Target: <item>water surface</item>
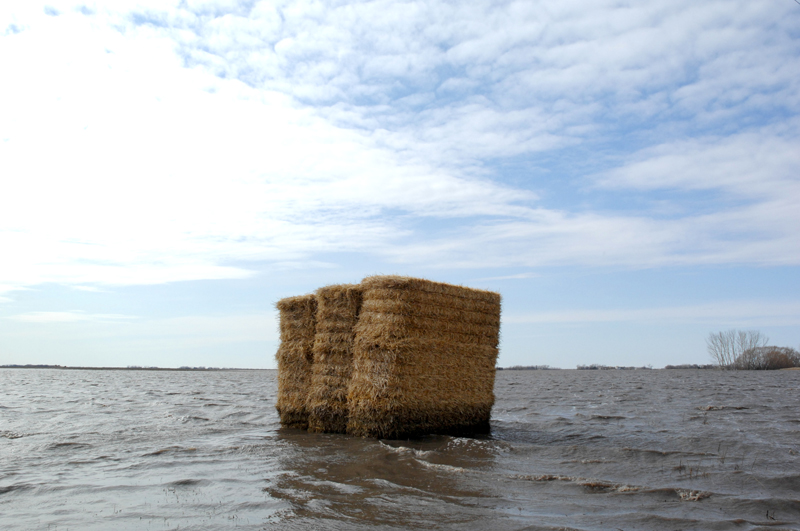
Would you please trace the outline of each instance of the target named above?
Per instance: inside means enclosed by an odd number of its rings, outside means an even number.
[[[691,370],[615,371],[498,371],[491,435],[477,438],[436,436],[413,440],[390,441],[308,433],[280,428],[275,408],[276,375],[274,371],[167,372],[0,369],[0,528],[7,529],[455,529],[461,530],[608,529],[800,529],[800,371],[730,372]]]

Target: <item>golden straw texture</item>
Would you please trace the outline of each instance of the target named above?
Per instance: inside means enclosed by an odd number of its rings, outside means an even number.
[[[347,392],[352,370],[354,328],[357,322],[361,305],[361,290],[359,285],[348,285],[325,286],[317,291],[316,334],[313,347],[313,361],[310,387],[307,404],[309,414],[308,429],[313,432],[345,433],[348,417]]]
[[[304,429],[308,428],[308,414],[306,402],[310,385],[313,354],[312,350],[315,337],[315,318],[317,303],[314,294],[282,299],[276,304],[280,317],[280,345],[276,356],[278,363],[278,393],[276,405],[283,426]]]
[[[353,367],[347,397],[349,409],[347,432],[354,435],[393,438],[433,433],[479,433],[488,431],[491,408],[494,402],[493,390],[499,339],[500,311],[500,294],[413,278],[390,276],[373,276],[361,281],[362,302],[353,345]]]

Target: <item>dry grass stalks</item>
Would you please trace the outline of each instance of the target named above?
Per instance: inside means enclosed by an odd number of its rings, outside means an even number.
[[[307,407],[309,413],[308,430],[314,432],[345,433],[348,419],[347,391],[351,376],[353,363],[354,328],[357,322],[361,305],[361,288],[356,285],[335,285],[321,288],[316,292],[317,306],[315,339],[313,346],[313,361]]]
[[[496,293],[405,277],[378,276],[365,278],[361,285],[363,301],[353,343],[353,369],[348,391],[349,416],[347,432],[354,435],[393,438],[432,433],[476,433],[488,431],[490,414],[494,399],[493,391],[499,334],[500,296]]]
[[[276,355],[278,363],[278,393],[276,406],[283,426],[305,429],[308,427],[308,413],[306,402],[310,385],[313,354],[312,350],[315,338],[315,318],[317,303],[314,294],[282,299],[277,304],[280,317],[280,345]]]

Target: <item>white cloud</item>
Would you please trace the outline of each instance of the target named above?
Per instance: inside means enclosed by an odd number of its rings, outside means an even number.
[[[65,323],[83,321],[99,321],[104,322],[109,321],[113,322],[123,320],[136,319],[136,316],[131,316],[116,314],[91,314],[80,311],[52,312],[53,311],[40,311],[38,312],[30,312],[6,317],[9,319],[22,322],[39,323]]]
[[[22,3],[0,11],[0,65],[8,82],[0,85],[0,152],[5,174],[0,202],[0,248],[13,259],[0,262],[0,282],[16,287],[46,282],[81,285],[152,284],[181,280],[243,278],[253,274],[256,262],[299,263],[335,251],[372,253],[398,263],[423,262],[444,267],[531,267],[550,264],[649,266],[708,263],[798,264],[800,251],[789,227],[798,226],[797,133],[799,46],[791,31],[800,16],[787,4],[740,2],[649,2],[625,7],[615,2],[503,2],[403,4],[384,0],[340,5],[317,2],[258,2],[250,7],[234,2],[124,2],[85,9],[75,2],[53,2],[50,16],[41,5]],[[555,173],[533,172],[537,182],[506,186],[492,165],[497,159],[555,153],[581,143],[601,145],[605,139],[625,145],[630,134],[641,149],[618,147],[598,154],[588,173],[617,159],[619,167],[598,175],[600,192],[714,191],[725,195],[703,209],[666,217],[655,211],[603,211],[567,206],[557,211],[535,203]]]
[[[492,277],[488,277],[472,279],[472,281],[477,282],[489,281],[500,280],[519,280],[523,279],[536,278],[542,276],[536,273],[528,272],[529,273],[524,273]]]
[[[276,312],[255,314],[218,316],[212,315],[203,316],[195,315],[143,321],[128,329],[131,338],[143,341],[155,341],[163,348],[171,341],[177,341],[183,347],[204,346],[250,341],[265,342],[278,340],[278,317]],[[265,353],[266,357],[273,353]]]
[[[103,290],[94,286],[90,286],[73,285],[71,288],[78,291],[81,291],[97,293],[108,293],[108,291],[107,290]]]
[[[751,96],[764,91],[773,93],[777,85],[796,86],[791,65],[798,45],[789,38],[793,9],[790,5],[717,2],[640,3],[634,6],[620,6],[613,2],[596,2],[589,6],[579,2],[482,2],[456,6],[433,3],[412,6],[385,1],[324,7],[326,16],[309,16],[306,9],[279,8],[284,22],[278,26],[267,16],[261,43],[229,45],[235,28],[230,25],[207,25],[195,33],[206,51],[224,60],[226,73],[268,87],[289,85],[304,97],[326,105],[337,99],[391,127],[398,121],[423,134],[432,123],[415,113],[433,108],[457,113],[461,107],[460,100],[429,103],[405,116],[405,106],[386,106],[396,92],[433,93],[442,85],[479,86],[479,94],[489,96],[480,104],[486,109],[505,114],[526,108],[538,112],[547,107],[548,131],[564,126],[558,123],[573,110],[575,120],[585,120],[599,113],[640,109],[639,99],[661,103],[649,113],[663,112],[675,103],[669,98],[652,98],[653,93],[670,94],[683,85],[692,95],[680,94],[679,101],[694,112],[713,112],[721,93],[738,92]],[[276,42],[269,76],[255,78],[250,57],[264,55],[263,41]],[[777,25],[778,32],[760,32],[764,25]],[[259,26],[260,20],[252,17],[240,23]],[[185,49],[191,56],[195,40]],[[225,47],[214,45],[224,36]],[[701,66],[728,63],[722,68]],[[758,75],[768,68],[772,76]]]
[[[795,326],[800,324],[800,304],[792,302],[760,301],[740,301],[734,300],[695,305],[667,307],[623,309],[571,310],[552,312],[544,312],[525,314],[504,314],[503,321],[512,324],[524,323],[533,324],[560,323],[637,322],[654,322],[662,324],[689,323],[731,323],[727,326]]]
[[[615,214],[579,213],[540,211],[529,219],[501,220],[402,245],[396,245],[385,251],[391,261],[408,264],[433,264],[440,268],[534,267],[576,265],[638,268],[725,264],[775,266],[795,265],[800,263],[800,248],[794,228],[800,224],[800,215],[792,205],[797,204],[796,193],[786,197],[706,214],[667,218]]]
[[[793,196],[800,191],[800,178],[796,170],[800,165],[800,152],[797,148],[797,133],[781,134],[773,128],[764,129],[721,137],[709,137],[675,141],[648,148],[631,155],[627,163],[599,177],[598,185],[610,188],[631,188],[641,190],[673,189],[692,190],[715,190],[755,200],[783,197],[789,192]]]
[[[5,283],[7,284],[0,284],[0,302],[11,302],[13,299],[6,297],[2,297],[3,294],[7,294],[16,291],[26,291],[29,289],[23,286],[15,285]],[[0,274],[0,280],[2,277]]]
[[[9,178],[0,210],[0,242],[15,260],[0,265],[1,279],[19,285],[41,282],[131,284],[207,278],[240,278],[251,274],[244,266],[227,266],[224,262],[262,260],[286,262],[320,251],[376,249],[403,231],[381,219],[381,209],[401,209],[423,215],[495,214],[507,209],[518,193],[485,180],[467,179],[414,160],[406,162],[362,133],[335,128],[280,94],[255,91],[235,81],[224,82],[201,72],[179,68],[169,42],[142,29],[125,39],[111,28],[95,28],[89,18],[72,14],[14,36],[40,44],[46,40],[35,32],[51,32],[65,41],[56,52],[41,46],[22,47],[26,52],[10,63],[7,70],[17,81],[3,109],[8,116],[0,149]],[[54,72],[67,80],[57,86],[46,83],[43,76]],[[40,91],[35,99],[24,95],[30,90]],[[29,64],[41,67],[32,73]]]

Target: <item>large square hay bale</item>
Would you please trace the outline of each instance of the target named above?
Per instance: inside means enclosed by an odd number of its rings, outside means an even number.
[[[280,319],[280,345],[276,355],[278,363],[278,393],[276,405],[282,426],[304,429],[308,428],[308,414],[306,403],[310,384],[315,328],[316,299],[313,294],[282,299],[277,303]]]
[[[495,366],[498,352],[500,316],[500,294],[406,277],[375,276],[365,278],[362,283],[362,303],[355,335],[353,369],[348,394],[349,418],[346,432],[354,435],[387,438],[397,438],[432,433],[487,433],[494,399]]]
[[[358,319],[361,302],[361,288],[357,285],[346,284],[323,287],[317,291],[316,333],[313,348],[313,362],[311,370],[311,381],[307,404],[309,415],[309,431],[318,432],[345,433],[348,419],[347,393],[352,371],[354,330]]]

